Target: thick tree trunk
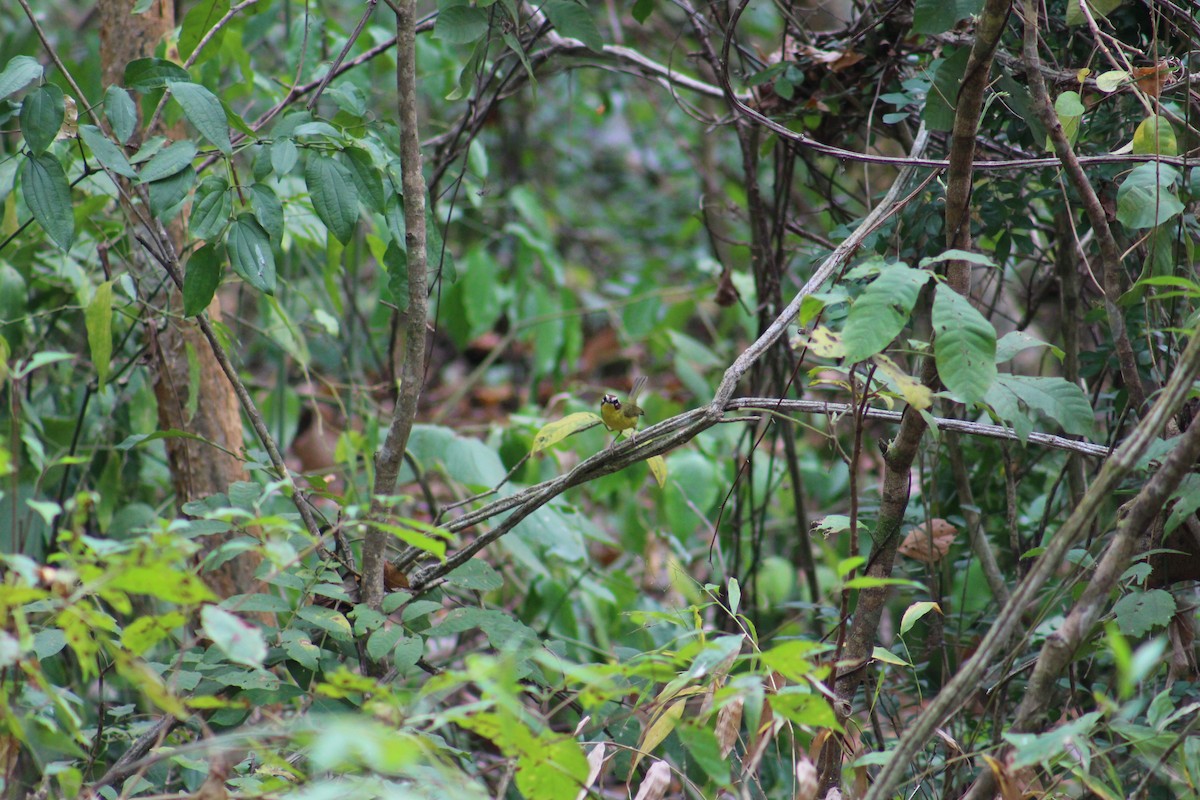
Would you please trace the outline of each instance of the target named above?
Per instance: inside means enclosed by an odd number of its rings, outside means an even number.
[[[157,403],[160,429],[189,431],[235,454],[242,449],[243,431],[236,395],[221,371],[208,344],[193,321],[181,319],[182,303],[178,290],[171,289],[164,303],[172,311],[163,330],[154,331],[157,320],[150,321],[147,335],[152,336],[153,382]],[[145,14],[132,15],[133,0],[99,0],[103,85],[120,84],[127,62],[152,55],[165,34],[175,26],[173,3],[160,0]],[[180,438],[167,438],[166,445],[178,509],[188,502],[227,490],[231,483],[248,478],[240,460],[205,442]],[[248,553],[231,560],[204,576],[213,590],[223,597],[249,590],[259,558]],[[156,267],[148,264],[140,247],[135,244],[133,269],[141,271],[142,286],[153,286],[160,282]],[[166,226],[175,252],[182,258],[187,237],[183,214]],[[210,536],[204,541],[207,551],[220,546],[228,536]],[[207,311],[215,322],[222,315],[215,299]],[[194,387],[189,359],[198,366]],[[153,132],[171,136],[182,131],[161,130]],[[129,214],[131,227],[137,224]]]

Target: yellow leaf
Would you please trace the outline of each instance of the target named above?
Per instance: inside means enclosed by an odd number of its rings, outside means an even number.
[[[644,732],[638,747],[638,753],[630,770],[635,769],[642,756],[652,752],[675,728],[683,715],[687,701],[686,697],[675,701],[662,712],[657,718]]]
[[[840,358],[844,356],[845,350],[838,334],[823,326],[820,326],[813,330],[806,341],[803,337],[797,337],[797,342],[802,346],[807,346],[815,354],[820,357],[831,358]]]
[[[575,433],[601,423],[601,418],[593,412],[578,412],[546,424],[539,431],[535,437],[531,452],[536,453],[548,448],[565,438]]]
[[[905,372],[889,357],[882,355],[873,356],[873,359],[883,373],[890,378],[906,401],[919,410],[928,409],[932,404],[932,393],[929,388]]]
[[[659,454],[648,458],[646,462],[661,489],[665,486],[667,475],[667,467],[664,459]]]

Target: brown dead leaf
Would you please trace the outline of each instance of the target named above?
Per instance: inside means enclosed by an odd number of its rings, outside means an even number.
[[[738,739],[744,704],[743,698],[738,697],[721,708],[718,714],[715,732],[723,759],[728,757]]]
[[[946,556],[958,533],[958,529],[942,518],[933,518],[930,523],[929,530],[923,522],[908,534],[898,548],[899,553],[915,560],[930,564],[936,563]]]
[[[1147,67],[1136,67],[1132,72],[1139,88],[1149,96],[1158,97],[1170,74],[1168,62],[1161,62],[1158,64]]]
[[[665,761],[658,760],[647,770],[646,775],[638,790],[635,800],[660,800],[664,797],[671,784],[672,776],[671,769]]]

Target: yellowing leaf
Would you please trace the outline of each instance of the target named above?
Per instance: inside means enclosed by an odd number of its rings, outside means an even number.
[[[1139,155],[1159,155],[1174,156],[1179,154],[1176,135],[1170,121],[1158,115],[1151,115],[1140,123],[1134,134],[1132,152]]]
[[[936,611],[940,614],[943,613],[938,603],[927,601],[923,601],[912,604],[908,607],[903,615],[899,633],[902,635],[908,632],[916,622],[931,611]]]
[[[674,701],[664,710],[644,732],[638,746],[638,753],[634,760],[631,769],[635,769],[642,756],[651,752],[675,729],[683,715],[687,701],[686,697]]]
[[[99,388],[103,388],[109,374],[112,350],[112,315],[113,281],[106,281],[98,286],[85,311],[85,321],[93,364],[97,371]]]
[[[900,657],[882,647],[875,646],[871,657],[875,660],[898,666],[912,666],[911,664]]]
[[[531,452],[536,453],[548,448],[565,438],[575,433],[601,423],[601,418],[593,412],[578,412],[546,424],[539,431],[535,437]]]
[[[890,357],[881,354],[873,357],[873,360],[884,374],[891,380],[908,403],[920,410],[928,409],[932,404],[932,391],[918,380],[909,375],[896,364]]]
[[[1095,79],[1097,88],[1101,91],[1106,93],[1110,93],[1120,88],[1131,79],[1131,75],[1123,70],[1112,70],[1100,74]]]
[[[797,339],[802,346],[807,346],[816,356],[828,358],[840,358],[844,356],[844,348],[839,335],[820,325],[811,333],[806,341],[801,336]]]
[[[646,462],[661,489],[665,486],[667,475],[667,467],[664,459],[659,454],[648,458]]]

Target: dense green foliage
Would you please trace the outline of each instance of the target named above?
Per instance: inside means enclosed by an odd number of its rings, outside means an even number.
[[[946,168],[977,24],[995,2],[840,3],[831,18],[785,2],[693,9],[689,3],[439,2],[418,25],[416,57],[428,209],[429,361],[397,497],[372,497],[377,458],[392,421],[410,287],[391,8],[381,3],[357,30],[356,8],[281,1],[184,0],[170,34],[108,85],[96,28],[85,7],[29,8],[0,19],[0,625],[0,774],[6,796],[99,797],[735,797],[863,797],[902,735],[973,654],[1111,457],[1177,374],[1200,323],[1198,127],[1198,22],[1171,2],[1046,3],[1040,64],[1066,141],[1078,156],[1119,252],[1111,263],[1085,192],[1057,159],[1022,57],[1023,10],[1006,11],[975,134],[975,171],[959,184]],[[1200,473],[1186,464],[1054,679],[1038,720],[1016,722],[1037,656],[1048,657],[1135,499],[1184,439],[1198,409],[1194,390],[1107,495],[1021,615],[1020,633],[987,652],[990,670],[884,796],[960,797],[982,772],[1008,797],[1182,797],[1200,794],[1195,590]],[[220,444],[191,429],[164,429],[161,403],[172,402],[185,428],[208,403],[198,346],[226,355],[243,386],[244,441]],[[181,438],[236,457],[246,472],[216,495],[182,498],[190,469],[166,449]],[[394,566],[381,607],[358,601],[362,543],[369,526],[389,532]],[[616,443],[598,422],[600,396],[628,391],[636,375],[649,376],[641,431]],[[213,339],[180,347],[180,382],[156,392],[162,332],[212,318]],[[914,457],[893,450],[900,410],[928,424]],[[951,248],[945,218],[963,187],[970,241]],[[256,580],[223,593],[212,575],[247,557]],[[858,643],[849,622],[877,597],[883,620]],[[727,378],[748,401],[700,416]],[[749,365],[726,371],[775,322],[786,326]],[[887,488],[908,481],[896,521]]]

